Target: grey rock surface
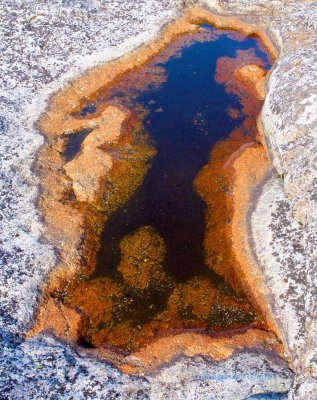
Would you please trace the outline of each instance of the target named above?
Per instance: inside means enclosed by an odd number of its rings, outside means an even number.
[[[237,353],[229,360],[217,362],[199,357],[187,358],[181,357],[162,369],[153,373],[145,378],[131,377],[121,373],[111,366],[92,358],[79,355],[74,349],[45,334],[25,342],[19,346],[3,346],[0,362],[0,398],[14,400],[66,399],[78,400],[149,399],[157,400],[174,399],[212,399],[241,400],[254,395],[265,395],[275,393],[278,399],[288,391],[292,375],[287,367],[286,363],[269,355],[253,353]]]
[[[259,24],[268,32],[281,53],[268,82],[268,93],[261,116],[267,145],[274,169],[257,198],[251,218],[251,234],[258,264],[270,290],[269,304],[282,333],[286,348],[291,357],[295,377],[289,395],[290,399],[317,400],[317,285],[316,262],[317,240],[317,135],[316,128],[317,108],[316,33],[317,5],[315,1],[207,0],[203,1],[161,0],[45,0],[0,0],[1,35],[0,114],[1,201],[0,220],[0,326],[1,332],[0,399],[131,399],[248,399],[283,398],[290,385],[290,373],[285,364],[264,354],[239,353],[219,364],[201,357],[177,359],[150,377],[132,378],[121,373],[111,366],[79,354],[75,350],[45,334],[31,340],[24,341],[24,334],[30,327],[41,288],[56,264],[55,249],[41,241],[43,226],[36,204],[39,182],[31,168],[43,139],[34,124],[48,103],[50,95],[62,87],[68,81],[91,67],[120,56],[154,37],[166,23],[179,15],[186,4],[201,4],[223,14],[236,15],[245,20]]]
[[[21,346],[3,346],[1,350],[0,371],[0,399],[7,399],[25,400],[42,399],[117,399],[148,399],[149,382],[142,378],[132,378],[119,372],[111,366],[90,358],[79,356],[72,348],[46,335],[24,342]]]
[[[184,358],[164,368],[149,381],[151,381],[150,398],[154,400],[173,399],[184,399],[241,400],[249,398],[252,396],[273,396],[270,398],[279,398],[285,396],[291,382],[292,375],[284,363],[267,355],[248,352],[236,354],[229,359],[219,362],[213,362],[202,357]]]

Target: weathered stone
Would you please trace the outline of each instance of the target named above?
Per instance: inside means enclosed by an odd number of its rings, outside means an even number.
[[[264,100],[265,96],[265,86],[264,88],[266,71],[254,64],[248,64],[250,65],[245,65],[239,69],[236,73],[238,79],[245,85],[251,89],[259,100]]]
[[[81,153],[76,157],[65,165],[65,172],[72,180],[72,186],[78,201],[93,203],[95,202],[100,189],[100,183],[105,174],[112,167],[112,158],[100,147],[106,143],[116,142],[121,132],[121,126],[126,116],[124,112],[115,107],[107,107],[100,116],[89,120],[89,127],[95,127],[93,132],[89,134],[82,144],[81,149]]]
[[[41,241],[43,227],[36,206],[38,180],[32,171],[32,165],[43,140],[33,124],[44,111],[50,96],[72,78],[101,63],[120,56],[154,37],[166,22],[179,15],[184,1],[73,1],[2,2],[1,27],[3,38],[0,109],[6,120],[1,126],[0,145],[1,169],[1,274],[0,325],[3,338],[1,360],[0,396],[4,399],[39,399],[44,397],[62,399],[145,398],[242,399],[261,394],[286,392],[290,384],[290,373],[280,360],[268,359],[265,354],[239,353],[230,359],[216,363],[200,357],[185,357],[170,364],[152,376],[145,378],[130,377],[101,362],[89,357],[84,352],[80,356],[66,345],[44,335],[18,344],[32,323],[41,287],[56,264],[56,254],[53,247]],[[250,216],[250,240],[253,244],[254,254],[269,290],[268,305],[280,329],[295,375],[289,399],[317,399],[317,339],[316,210],[316,120],[317,116],[316,31],[317,6],[315,1],[205,0],[200,3],[217,12],[235,16],[267,31],[279,52],[279,57],[268,81],[268,91],[261,117],[264,138],[275,170],[255,195]]]
[[[27,400],[25,399],[39,400],[44,398],[92,400],[115,399],[137,399],[141,400],[150,399],[212,399],[241,400],[253,395],[272,393],[286,393],[290,385],[291,375],[285,363],[275,359],[271,354],[258,354],[254,352],[243,352],[235,354],[230,360],[216,362],[199,356],[191,358],[181,356],[174,360],[165,367],[154,372],[146,377],[134,377],[120,372],[110,365],[88,356],[83,351],[80,355],[73,348],[56,340],[46,333],[28,341],[16,347],[1,346],[2,354],[0,361],[0,391],[2,399]]]

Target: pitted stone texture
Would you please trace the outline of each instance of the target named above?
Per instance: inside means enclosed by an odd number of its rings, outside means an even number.
[[[67,81],[95,65],[120,56],[154,37],[165,23],[178,15],[183,4],[202,4],[227,15],[238,15],[241,19],[261,25],[270,35],[281,53],[268,85],[269,91],[261,117],[266,140],[273,163],[284,182],[279,185],[272,181],[272,188],[266,186],[267,198],[264,190],[255,214],[256,223],[264,228],[254,238],[264,276],[270,284],[272,310],[281,327],[287,345],[292,353],[296,376],[289,398],[298,400],[317,399],[316,369],[317,349],[316,341],[317,291],[316,254],[317,248],[316,225],[316,96],[316,35],[317,5],[315,1],[211,0],[139,0],[135,1],[97,0],[26,0],[0,0],[1,32],[1,60],[2,64],[0,101],[1,215],[0,326],[8,343],[18,334],[24,334],[32,320],[41,283],[46,279],[56,263],[54,249],[41,241],[42,229],[41,217],[36,209],[38,179],[30,169],[43,140],[33,125],[47,105],[51,94],[62,87]],[[33,381],[28,378],[30,363],[22,364],[26,356],[20,348],[4,347],[1,362],[16,371],[11,380],[8,367],[0,379],[0,394],[5,400],[7,386],[16,383],[21,379],[31,389]],[[42,382],[49,382],[55,372],[54,357],[49,359]],[[21,345],[39,348],[42,357],[48,357],[46,340]],[[178,377],[188,383],[193,376],[184,374]],[[43,384],[32,376],[35,390]],[[67,351],[64,345],[55,343],[60,351]],[[206,368],[203,359],[194,362]],[[266,239],[267,247],[261,246],[262,237]],[[71,388],[74,381],[70,378],[66,384]],[[175,367],[173,374],[184,371]],[[241,382],[241,388],[247,379],[245,375]],[[269,204],[275,211],[269,214]],[[303,250],[293,246],[298,242]],[[283,288],[287,291],[279,298]],[[303,228],[294,222],[295,217]],[[72,391],[76,395],[76,384]]]
[[[182,359],[163,369],[153,378],[150,390],[150,399],[157,400],[169,399],[174,400],[178,399],[235,400],[243,400],[255,395],[264,397],[266,393],[277,396],[287,393],[291,378],[289,371],[281,361],[274,360],[268,355],[252,353],[238,353],[227,360],[220,362],[211,363],[207,360],[201,357],[197,357],[190,359]]]
[[[199,399],[210,400],[224,399],[229,400],[241,400],[253,395],[272,393],[278,394],[287,392],[290,386],[292,376],[285,363],[269,354],[265,355],[254,353],[237,353],[229,360],[218,362],[197,357],[191,359],[182,357],[147,378],[133,377],[123,374],[113,367],[96,359],[81,356],[70,347],[48,336],[41,335],[16,347],[8,347],[2,348],[2,357],[0,361],[0,395],[2,400],[38,400],[42,399],[69,400],[95,400],[130,399],[149,400],[182,399],[195,400]]]
[[[277,177],[272,171],[261,190],[250,221],[252,238],[254,247],[254,253],[261,268],[267,284],[271,292],[271,299],[269,299],[273,314],[284,337],[284,343],[289,353],[293,358],[298,360],[305,348],[305,298],[307,283],[307,260],[305,254],[305,239],[299,223],[292,219],[291,210],[291,203],[285,196],[282,179]]]
[[[287,47],[284,45],[283,55],[279,60],[269,80],[269,92],[262,113],[262,120],[271,154],[273,163],[280,174],[284,173],[289,174],[294,168],[298,156],[309,146],[316,146],[316,136],[314,135],[317,119],[317,72],[312,67],[312,63],[316,62],[316,56],[317,44],[311,37],[302,42],[302,47],[286,52]],[[292,196],[292,191],[289,187],[288,194]]]
[[[30,340],[17,347],[3,347],[0,362],[0,399],[5,400],[38,400],[43,399],[68,400],[86,400],[90,399],[97,400],[126,399],[141,400],[148,399],[149,384],[146,379],[130,377],[121,373],[111,366],[87,357],[81,357],[71,348],[57,341],[48,336]]]
[[[298,373],[295,377],[295,378],[292,384],[292,388],[289,393],[288,398],[292,400],[303,399],[311,400],[310,399],[314,400],[317,398],[316,393],[316,380],[309,374],[307,374],[303,371],[302,373]]]

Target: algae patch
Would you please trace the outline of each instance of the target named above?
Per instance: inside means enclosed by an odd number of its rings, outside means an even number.
[[[147,343],[151,338],[168,330],[199,329],[206,331],[222,331],[250,326],[265,327],[265,321],[244,294],[244,288],[237,276],[237,264],[231,241],[231,223],[234,206],[231,197],[233,174],[231,158],[241,147],[256,143],[256,120],[262,104],[246,77],[236,72],[245,64],[258,65],[257,75],[263,77],[270,64],[270,57],[260,48],[259,40],[217,30],[205,24],[195,28],[196,33],[176,35],[172,42],[142,65],[116,77],[108,87],[100,87],[92,97],[80,99],[80,107],[74,108],[70,116],[74,122],[72,129],[66,130],[57,138],[52,138],[44,153],[51,155],[58,149],[53,158],[61,166],[57,170],[51,169],[49,175],[57,178],[64,190],[46,186],[43,207],[47,212],[47,219],[53,227],[59,224],[49,207],[48,198],[58,201],[61,211],[60,220],[68,218],[73,236],[62,252],[66,265],[70,265],[71,282],[63,285],[63,292],[57,296],[65,306],[80,310],[87,322],[80,334],[92,346],[109,345],[132,351]],[[59,125],[68,126],[67,118]]]
[[[89,109],[91,117],[110,105],[133,111],[133,122],[124,125],[130,129],[116,142],[100,146],[115,160],[109,172],[98,208],[107,215],[95,272],[86,282],[72,284],[68,289],[67,304],[81,309],[89,320],[89,329],[84,334],[86,340],[96,346],[105,343],[131,350],[136,349],[158,333],[175,329],[201,329],[215,331],[239,328],[250,325],[263,326],[264,321],[244,295],[243,288],[236,274],[236,259],[232,250],[230,225],[233,209],[230,193],[233,179],[231,169],[225,166],[231,155],[244,145],[255,143],[256,119],[262,103],[238,78],[237,70],[247,63],[255,63],[262,67],[269,65],[269,57],[258,49],[257,40],[227,35],[204,24],[197,35],[181,36],[146,65],[121,77],[116,83],[94,100],[92,111],[88,103],[82,107],[81,116]],[[105,292],[109,294],[109,302],[97,304],[97,297],[103,298]],[[88,296],[81,297],[84,290]]]

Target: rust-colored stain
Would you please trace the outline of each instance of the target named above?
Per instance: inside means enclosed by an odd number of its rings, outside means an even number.
[[[257,292],[241,281],[248,273],[249,258],[242,257],[233,241],[239,242],[236,221],[243,222],[248,208],[245,202],[255,185],[260,182],[268,166],[265,153],[256,140],[257,132],[256,120],[263,104],[265,73],[262,60],[251,51],[239,51],[236,58],[225,57],[218,59],[215,80],[225,86],[227,91],[236,95],[243,107],[241,112],[234,108],[227,108],[228,115],[234,119],[244,117],[243,124],[232,131],[228,139],[218,142],[211,151],[209,161],[196,177],[194,184],[196,190],[207,205],[204,247],[206,265],[223,277],[227,287],[221,291],[208,277],[197,276],[184,283],[174,283],[162,266],[165,252],[164,239],[149,225],[122,239],[120,246],[122,258],[118,268],[121,279],[101,278],[87,279],[94,271],[101,232],[109,215],[129,198],[135,189],[141,184],[155,151],[142,127],[142,110],[122,109],[118,103],[110,104],[111,90],[119,91],[128,85],[139,91],[150,85],[159,87],[166,79],[165,68],[147,69],[145,63],[170,43],[170,54],[166,51],[165,58],[178,53],[172,40],[184,32],[198,32],[197,23],[209,22],[221,28],[229,26],[246,34],[258,34],[274,56],[274,50],[265,36],[254,26],[250,26],[233,19],[224,19],[199,9],[190,9],[182,19],[167,27],[162,37],[132,55],[89,72],[86,77],[81,77],[53,99],[49,110],[38,124],[49,140],[41,152],[37,165],[43,188],[40,204],[47,228],[44,237],[59,249],[60,268],[51,279],[38,313],[37,322],[30,335],[50,327],[61,338],[79,342],[83,340],[100,348],[99,355],[103,353],[102,347],[111,345],[134,352],[144,365],[159,364],[160,353],[164,350],[164,360],[168,361],[178,351],[171,335],[164,336],[168,330],[198,329],[220,331],[251,326],[255,329],[229,340],[217,341],[216,348],[223,346],[219,359],[228,356],[234,346],[249,346],[247,335],[259,345],[280,349],[272,334],[257,329],[275,328],[263,304],[257,298]],[[125,115],[122,122],[102,145],[94,144],[109,157],[109,163],[103,167],[97,182],[88,183],[94,190],[88,200],[79,202],[67,169],[63,154],[67,142],[63,132],[75,132],[92,126],[99,128],[108,117],[107,110],[110,106],[119,108]],[[141,294],[150,289],[168,296],[167,305],[145,320],[142,326],[135,326],[133,319],[134,308],[142,305]],[[256,179],[248,181],[244,175],[243,193],[239,193],[235,185],[239,177],[238,159],[251,148],[253,167],[261,170]],[[190,348],[191,340],[197,340],[197,349],[187,350],[192,354],[207,353],[215,342],[199,334],[189,334],[181,337],[183,352]],[[196,37],[184,36],[183,46],[194,40],[206,40],[208,33],[202,29]],[[95,107],[93,115],[79,116],[84,105]],[[126,372],[135,372],[137,367],[128,367],[134,363],[127,360],[127,364],[118,362]],[[127,71],[131,71],[144,64],[143,74],[133,73],[125,75]],[[233,31],[231,36],[238,40],[244,37]],[[254,155],[256,151],[262,153],[260,162]],[[162,337],[161,342],[156,339],[158,332]],[[124,318],[130,312],[131,319]],[[111,83],[108,90],[104,88]]]
[[[122,274],[124,281],[138,290],[144,290],[149,287],[155,287],[158,285],[166,284],[166,275],[163,268],[163,264],[165,252],[164,240],[159,236],[151,226],[140,227],[138,231],[131,235],[126,236],[122,241],[120,247],[121,249],[122,259],[118,267],[118,271]]]
[[[195,187],[208,206],[206,218],[206,230],[204,244],[207,265],[216,270],[216,272],[225,277],[227,281],[241,293],[241,282],[236,279],[236,259],[232,247],[231,227],[234,208],[234,200],[232,194],[232,186],[235,176],[232,167],[233,159],[239,156],[243,147],[256,145],[257,130],[256,121],[263,103],[255,97],[252,90],[238,79],[236,72],[243,66],[256,63],[260,66],[264,65],[262,60],[249,50],[243,51],[239,50],[235,58],[226,57],[218,58],[215,78],[218,83],[224,84],[227,92],[237,95],[243,107],[244,122],[231,132],[228,139],[217,143],[210,154],[210,161],[200,172],[195,181]],[[237,110],[230,108],[227,113],[235,118]]]

